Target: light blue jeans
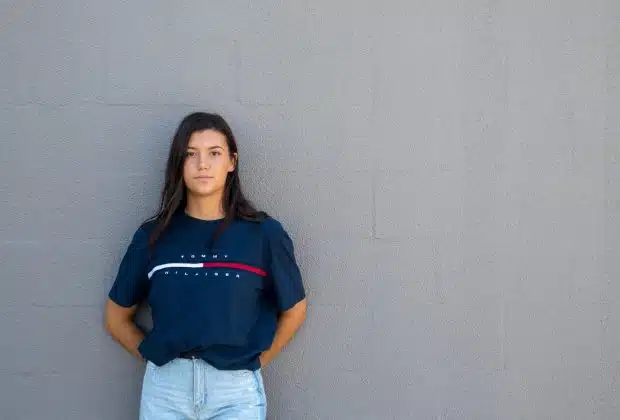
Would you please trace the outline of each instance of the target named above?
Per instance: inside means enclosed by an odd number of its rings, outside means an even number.
[[[261,371],[242,370],[226,371],[217,369],[201,359],[176,359],[160,367],[148,361],[142,385],[139,420],[266,420],[266,398]]]

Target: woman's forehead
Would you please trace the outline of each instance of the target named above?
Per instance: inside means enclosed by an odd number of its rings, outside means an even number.
[[[227,148],[227,143],[225,135],[224,135],[218,131],[211,129],[200,131],[195,132],[191,135],[189,140],[188,147],[197,148],[202,148],[206,149],[219,146],[223,148]]]

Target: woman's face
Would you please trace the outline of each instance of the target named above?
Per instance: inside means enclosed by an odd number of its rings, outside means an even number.
[[[225,185],[228,173],[234,171],[235,167],[236,155],[231,156],[227,143],[225,135],[215,130],[209,129],[202,131],[193,133],[190,138],[188,145],[183,174],[185,184],[187,188],[188,195],[199,196],[211,196],[215,194],[221,194]]]

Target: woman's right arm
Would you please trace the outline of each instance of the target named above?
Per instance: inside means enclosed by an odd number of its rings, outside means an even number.
[[[105,328],[107,332],[129,352],[142,360],[144,360],[138,349],[138,347],[144,338],[144,333],[137,327],[133,321],[138,305],[134,305],[130,307],[123,307],[108,298],[105,309]]]

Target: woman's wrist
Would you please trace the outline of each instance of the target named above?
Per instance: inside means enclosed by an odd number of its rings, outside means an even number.
[[[267,366],[272,359],[269,355],[268,352],[269,351],[263,351],[259,356],[259,361],[261,368]]]

